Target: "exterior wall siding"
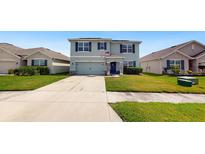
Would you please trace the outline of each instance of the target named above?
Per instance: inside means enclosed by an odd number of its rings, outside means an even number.
[[[174,53],[165,58],[161,60],[154,60],[145,62],[141,62],[141,67],[142,67],[144,72],[148,72],[152,73],[161,74],[163,73],[163,69],[167,67],[167,60],[184,60],[184,63],[185,71],[189,70],[189,59],[186,57],[178,53]]]
[[[205,55],[201,57],[196,60],[196,62],[195,69],[198,71],[196,72],[201,72],[201,71],[198,67],[200,63],[201,63],[205,64]]]
[[[134,61],[136,62],[136,66],[139,66],[139,44],[137,43],[135,43],[135,53],[120,53],[120,44],[126,44],[128,43],[123,43],[124,42],[120,43],[112,43],[111,46],[111,53],[116,55],[124,57],[124,61]],[[127,44],[131,44],[133,43],[129,43]]]
[[[91,45],[92,49],[91,47],[91,52],[87,51],[85,52],[77,51],[79,52],[74,51],[76,50],[75,47],[75,42],[83,42],[81,41],[72,41],[71,44],[71,57],[74,56],[103,56],[105,53],[106,52],[110,51],[110,42],[107,42],[107,49],[105,50],[98,50],[97,45],[97,44],[99,42],[95,41],[90,42],[92,43]],[[90,41],[86,41],[84,42],[88,42]]]
[[[143,69],[143,72],[147,72],[157,74],[162,74],[162,67],[159,65],[161,65],[161,61],[159,60],[152,60],[154,61],[141,62],[140,64]]]
[[[37,53],[36,53],[32,55],[27,58],[27,66],[32,66],[32,60],[37,59],[43,59],[47,60],[47,65],[49,69],[51,74],[54,74],[55,73],[52,66],[52,59],[45,55],[39,52]]]
[[[111,61],[116,61],[116,70],[118,71],[120,70],[121,75],[123,72],[123,61],[134,61],[136,62],[136,66],[139,66],[139,43],[134,42],[135,46],[135,53],[120,53],[120,44],[134,44],[130,42],[119,42],[105,41],[97,40],[93,41],[84,41],[86,42],[91,42],[92,46],[91,51],[86,52],[78,51],[76,53],[76,48],[75,43],[78,42],[85,42],[83,41],[79,40],[74,40],[70,41],[70,49],[71,47],[70,54],[70,70],[71,72],[75,72],[77,68],[76,67],[76,63],[79,62],[89,62],[94,64],[96,62],[104,62],[107,69],[108,71],[110,68],[109,66]],[[98,42],[107,42],[107,49],[105,50],[98,50]],[[117,58],[108,59],[104,56],[109,52],[112,56],[123,57],[119,59]]]
[[[20,66],[21,62],[20,58],[18,58],[10,54],[5,51],[0,49],[0,73],[3,73],[7,74],[9,69],[14,69]]]
[[[174,53],[170,55],[164,59],[163,60],[162,64],[162,68],[166,68],[167,66],[167,60],[174,60],[172,59],[180,60],[184,60],[184,63],[185,71],[189,70],[189,58],[186,57],[178,53]]]

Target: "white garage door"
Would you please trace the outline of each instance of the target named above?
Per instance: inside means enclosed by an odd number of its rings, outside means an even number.
[[[15,69],[16,67],[16,62],[4,61],[0,61],[0,74],[7,74],[9,69]]]
[[[77,74],[88,75],[104,75],[104,63],[96,62],[77,62],[76,65],[76,70]]]

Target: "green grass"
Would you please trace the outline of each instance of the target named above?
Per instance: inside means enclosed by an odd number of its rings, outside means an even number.
[[[111,91],[128,92],[157,92],[176,93],[205,93],[205,77],[198,77],[199,79],[199,85],[194,85],[191,87],[185,87],[177,85],[177,78],[173,76],[161,75],[147,74],[143,74],[145,75],[125,75],[118,77],[105,77],[107,91]]]
[[[126,102],[120,102],[122,103],[110,104],[111,106],[117,113],[122,119],[123,121],[130,122],[204,122],[205,120],[205,104],[191,103],[180,104],[164,103],[146,103]]]
[[[0,76],[0,91],[18,91],[29,90],[33,90],[47,85],[57,81],[65,78],[69,76],[67,75],[43,75],[41,76]]]

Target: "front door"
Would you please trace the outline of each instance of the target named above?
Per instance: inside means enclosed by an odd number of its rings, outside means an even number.
[[[110,74],[116,74],[116,62],[112,62],[110,63],[111,67],[110,70]]]

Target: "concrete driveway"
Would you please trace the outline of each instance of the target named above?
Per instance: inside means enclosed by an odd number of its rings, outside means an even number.
[[[0,92],[0,121],[63,121],[95,121],[99,122],[104,121],[122,121],[119,117],[111,108],[107,103],[107,99],[106,94],[104,78],[103,76],[73,76],[52,84],[33,91],[23,92]]]

